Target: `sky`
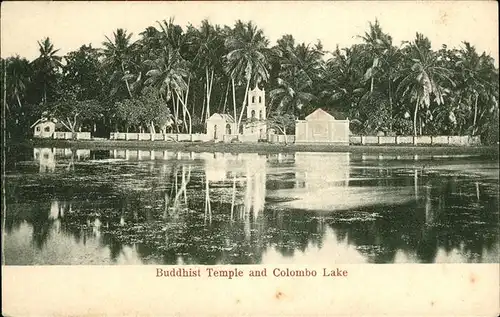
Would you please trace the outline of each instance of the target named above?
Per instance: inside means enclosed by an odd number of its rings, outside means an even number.
[[[369,22],[378,19],[384,31],[392,36],[396,46],[404,40],[414,40],[416,31],[422,33],[430,39],[434,48],[439,49],[443,43],[451,47],[460,47],[463,40],[474,44],[480,53],[484,51],[494,57],[498,67],[498,10],[496,1],[354,1],[350,2],[294,1],[256,1],[234,2],[216,1],[194,2],[58,2],[17,2],[5,1],[1,8],[1,56],[6,57],[18,54],[31,60],[38,56],[38,41],[48,36],[62,54],[78,49],[81,45],[90,43],[95,47],[100,47],[102,42],[118,28],[123,28],[134,34],[133,39],[137,39],[140,32],[159,21],[173,17],[176,23],[184,27],[190,23],[198,27],[204,18],[215,24],[232,26],[237,19],[245,21],[252,20],[261,28],[273,45],[283,34],[292,34],[297,42],[314,43],[320,38],[326,50],[334,50],[336,46],[345,47],[362,41],[358,36],[368,30]]]

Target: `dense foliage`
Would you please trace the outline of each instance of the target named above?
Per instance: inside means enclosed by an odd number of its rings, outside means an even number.
[[[97,48],[86,45],[61,57],[48,37],[39,42],[39,57],[31,62],[17,55],[2,61],[2,67],[6,67],[7,128],[10,138],[30,136],[30,125],[43,115],[53,116],[72,130],[92,131],[96,136],[107,136],[112,131],[151,131],[204,132],[206,119],[215,112],[231,114],[241,125],[249,90],[257,85],[266,90],[268,116],[273,122],[301,118],[320,107],[338,117],[349,117],[353,133],[373,134],[381,131],[394,134],[415,134],[481,135],[486,142],[498,142],[498,118],[499,74],[492,57],[478,51],[467,41],[460,48],[432,50],[430,40],[417,32],[415,39],[395,46],[390,35],[384,32],[378,22],[370,23],[369,30],[359,38],[361,43],[327,52],[320,42],[314,44],[296,43],[292,35],[284,35],[273,47],[261,29],[252,22],[237,21],[233,27],[213,25],[204,20],[198,28],[192,25],[183,28],[170,19],[149,27],[140,34],[138,41],[132,42],[132,34],[119,28]]]

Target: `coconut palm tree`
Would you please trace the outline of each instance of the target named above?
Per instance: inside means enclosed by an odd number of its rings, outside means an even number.
[[[325,103],[333,103],[337,109],[352,116],[359,117],[359,113],[357,106],[361,96],[366,92],[361,86],[364,71],[361,67],[361,60],[362,46],[357,45],[350,48],[341,49],[338,47],[332,53],[332,57],[328,59],[325,66],[324,77],[321,84],[321,91],[318,97],[323,99]]]
[[[452,71],[440,66],[437,58],[437,54],[431,50],[431,46],[430,41],[421,34],[417,33],[416,38],[407,48],[405,56],[405,64],[400,74],[401,80],[397,90],[403,98],[408,97],[410,101],[415,103],[413,119],[414,135],[417,136],[417,121],[418,109],[423,108],[428,109],[432,101],[439,105],[443,104],[444,98],[444,90],[442,85],[446,82],[455,85],[454,81],[451,79]]]
[[[206,105],[205,119],[210,118],[210,104],[214,79],[214,74],[216,69],[221,63],[221,58],[224,53],[223,49],[224,45],[220,27],[210,25],[209,20],[203,20],[199,29],[194,28],[190,29],[188,42],[196,53],[193,59],[194,66],[204,69]]]
[[[112,82],[119,82],[124,81],[128,92],[129,98],[133,98],[129,81],[133,75],[129,69],[131,63],[132,43],[131,44],[132,33],[127,34],[126,29],[118,28],[113,34],[113,40],[106,36],[106,41],[101,44],[104,46],[103,53],[104,57],[103,62],[103,67],[111,73],[110,80]],[[118,91],[118,87],[114,87],[112,93],[116,93]]]
[[[31,68],[29,63],[26,59],[19,56],[8,58],[6,59],[7,71],[7,83],[8,87],[7,90],[10,95],[10,98],[15,99],[19,108],[23,108],[21,100],[24,99],[27,89],[29,83],[31,78]]]
[[[378,78],[386,80],[387,86],[382,88],[378,95],[386,95],[388,99],[390,117],[389,130],[392,130],[393,94],[393,82],[395,79],[397,73],[396,66],[400,57],[400,49],[392,45],[392,38],[390,35],[383,32],[378,20],[373,23],[369,22],[369,32],[365,32],[365,36],[361,36],[367,48],[366,53],[370,55],[372,59],[370,65],[367,69],[364,76],[364,81],[370,81],[370,85],[369,94],[373,94],[375,87],[375,82]],[[371,99],[370,96],[365,96],[365,99]]]
[[[58,72],[62,65],[61,62],[62,58],[56,54],[58,53],[59,49],[54,49],[54,46],[51,42],[49,36],[41,41],[38,41],[39,49],[40,54],[38,58],[33,61],[34,68],[39,72],[40,78],[43,82],[43,93],[42,102],[45,103],[47,102],[47,94],[48,84],[54,81],[54,75]]]
[[[240,115],[238,121],[238,126],[241,126],[241,121],[247,101],[249,88],[251,82],[257,83],[262,81],[266,82],[269,77],[267,56],[269,52],[268,46],[269,42],[265,37],[262,30],[258,29],[256,25],[251,22],[245,23],[238,19],[233,30],[226,40],[225,45],[229,52],[225,57],[227,70],[233,80],[238,82],[245,81],[245,90]]]
[[[321,42],[316,43],[318,44],[312,46],[304,44],[305,43],[300,44],[293,50],[292,61],[295,67],[301,74],[306,76],[307,80],[312,83],[318,80],[322,74],[324,67],[322,58],[324,54],[322,49]]]
[[[462,92],[466,94],[466,100],[473,105],[473,121],[471,127],[471,132],[474,136],[477,132],[478,106],[478,102],[480,99],[487,100],[492,96],[490,87],[493,83],[491,76],[494,66],[485,54],[479,55],[474,46],[467,42],[463,42],[464,47],[459,50],[458,55],[459,59],[456,63],[458,75],[460,78]]]
[[[374,23],[369,22],[369,32],[365,32],[365,35],[359,37],[365,42],[367,49],[368,53],[372,56],[372,61],[371,65],[367,70],[365,74],[365,80],[370,80],[370,92],[373,92],[374,86],[374,82],[378,74],[381,72],[383,55],[387,53],[389,48],[392,47],[392,38],[388,35],[383,32],[379,23],[376,19]]]
[[[297,114],[303,107],[308,105],[311,101],[315,99],[315,96],[309,92],[311,87],[311,82],[308,78],[307,74],[301,73],[294,78],[290,78],[291,82],[284,79],[278,78],[278,88],[274,89],[270,92],[271,101],[271,105],[277,103],[277,112],[282,113]]]
[[[173,107],[173,112],[178,131],[178,124],[179,120],[178,116],[179,110],[179,102],[183,105],[183,114],[187,115],[189,120],[189,133],[191,133],[191,116],[189,111],[186,106],[185,101],[184,94],[188,87],[187,83],[185,79],[189,76],[187,62],[182,58],[177,50],[165,48],[162,52],[159,57],[154,60],[148,60],[143,63],[152,68],[146,73],[147,79],[144,84],[156,87],[166,102],[172,101]]]

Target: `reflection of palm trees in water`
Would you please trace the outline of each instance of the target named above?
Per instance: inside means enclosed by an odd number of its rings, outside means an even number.
[[[327,221],[334,230],[338,240],[342,240],[357,247],[366,254],[370,262],[379,263],[394,263],[397,252],[402,252],[420,262],[431,263],[439,259],[439,250],[448,254],[452,252],[458,252],[470,261],[476,261],[480,260],[485,250],[492,250],[499,239],[494,235],[496,223],[494,208],[497,204],[496,198],[492,198],[481,205],[470,205],[470,198],[460,193],[461,190],[474,192],[475,188],[460,188],[469,184],[460,185],[451,178],[446,183],[442,179],[435,183],[428,181],[425,187],[425,197],[420,201],[416,201],[403,205],[389,208],[384,206],[362,210],[362,212],[379,214],[379,217],[371,221],[349,221],[349,216],[345,216],[345,220],[332,218]],[[491,232],[490,236],[484,232]]]
[[[109,191],[110,196],[101,201],[87,200],[94,191],[87,182],[83,185],[67,185],[64,190],[55,189],[55,197],[60,201],[74,201],[55,216],[50,204],[45,204],[39,212],[29,212],[34,228],[34,241],[42,248],[55,224],[54,219],[60,219],[61,234],[67,233],[84,240],[96,233],[100,234],[99,242],[108,248],[113,259],[123,258],[131,246],[142,258],[161,256],[161,262],[175,264],[181,258],[184,263],[208,264],[221,263],[259,263],[266,248],[275,248],[283,255],[291,256],[298,251],[306,251],[310,245],[321,247],[328,227],[333,228],[339,242],[356,246],[360,251],[368,246],[373,248],[365,256],[372,262],[394,262],[402,251],[422,262],[434,262],[442,251],[460,250],[472,261],[480,259],[484,249],[492,248],[498,240],[493,227],[498,222],[492,212],[499,203],[481,190],[478,201],[476,184],[450,178],[440,178],[434,183],[423,173],[419,173],[415,187],[415,174],[406,174],[404,181],[411,191],[414,185],[420,199],[399,207],[383,206],[321,216],[296,210],[279,211],[269,208],[263,213],[266,187],[266,159],[260,156],[237,156],[225,155],[225,164],[217,165],[216,171],[222,171],[218,177],[206,175],[199,160],[167,160],[147,167],[140,172],[147,174],[138,186],[148,189],[140,191],[134,186],[124,187],[109,180],[111,184],[103,189]],[[210,202],[210,215],[203,212],[206,202]],[[379,215],[374,219],[359,219],[374,213]],[[99,223],[91,212],[100,211]],[[475,234],[478,232],[492,232],[492,234]],[[205,214],[208,223],[204,227]],[[472,194],[472,199],[464,194]],[[84,226],[89,219],[89,226]]]

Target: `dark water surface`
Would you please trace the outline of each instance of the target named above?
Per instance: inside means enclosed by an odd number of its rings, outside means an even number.
[[[499,262],[499,192],[498,161],[475,156],[385,156],[341,153],[245,154],[213,153],[178,153],[171,151],[116,150],[106,151],[37,148],[17,151],[9,157],[6,182],[7,208],[3,259],[7,265],[88,264],[298,264],[371,263]]]

